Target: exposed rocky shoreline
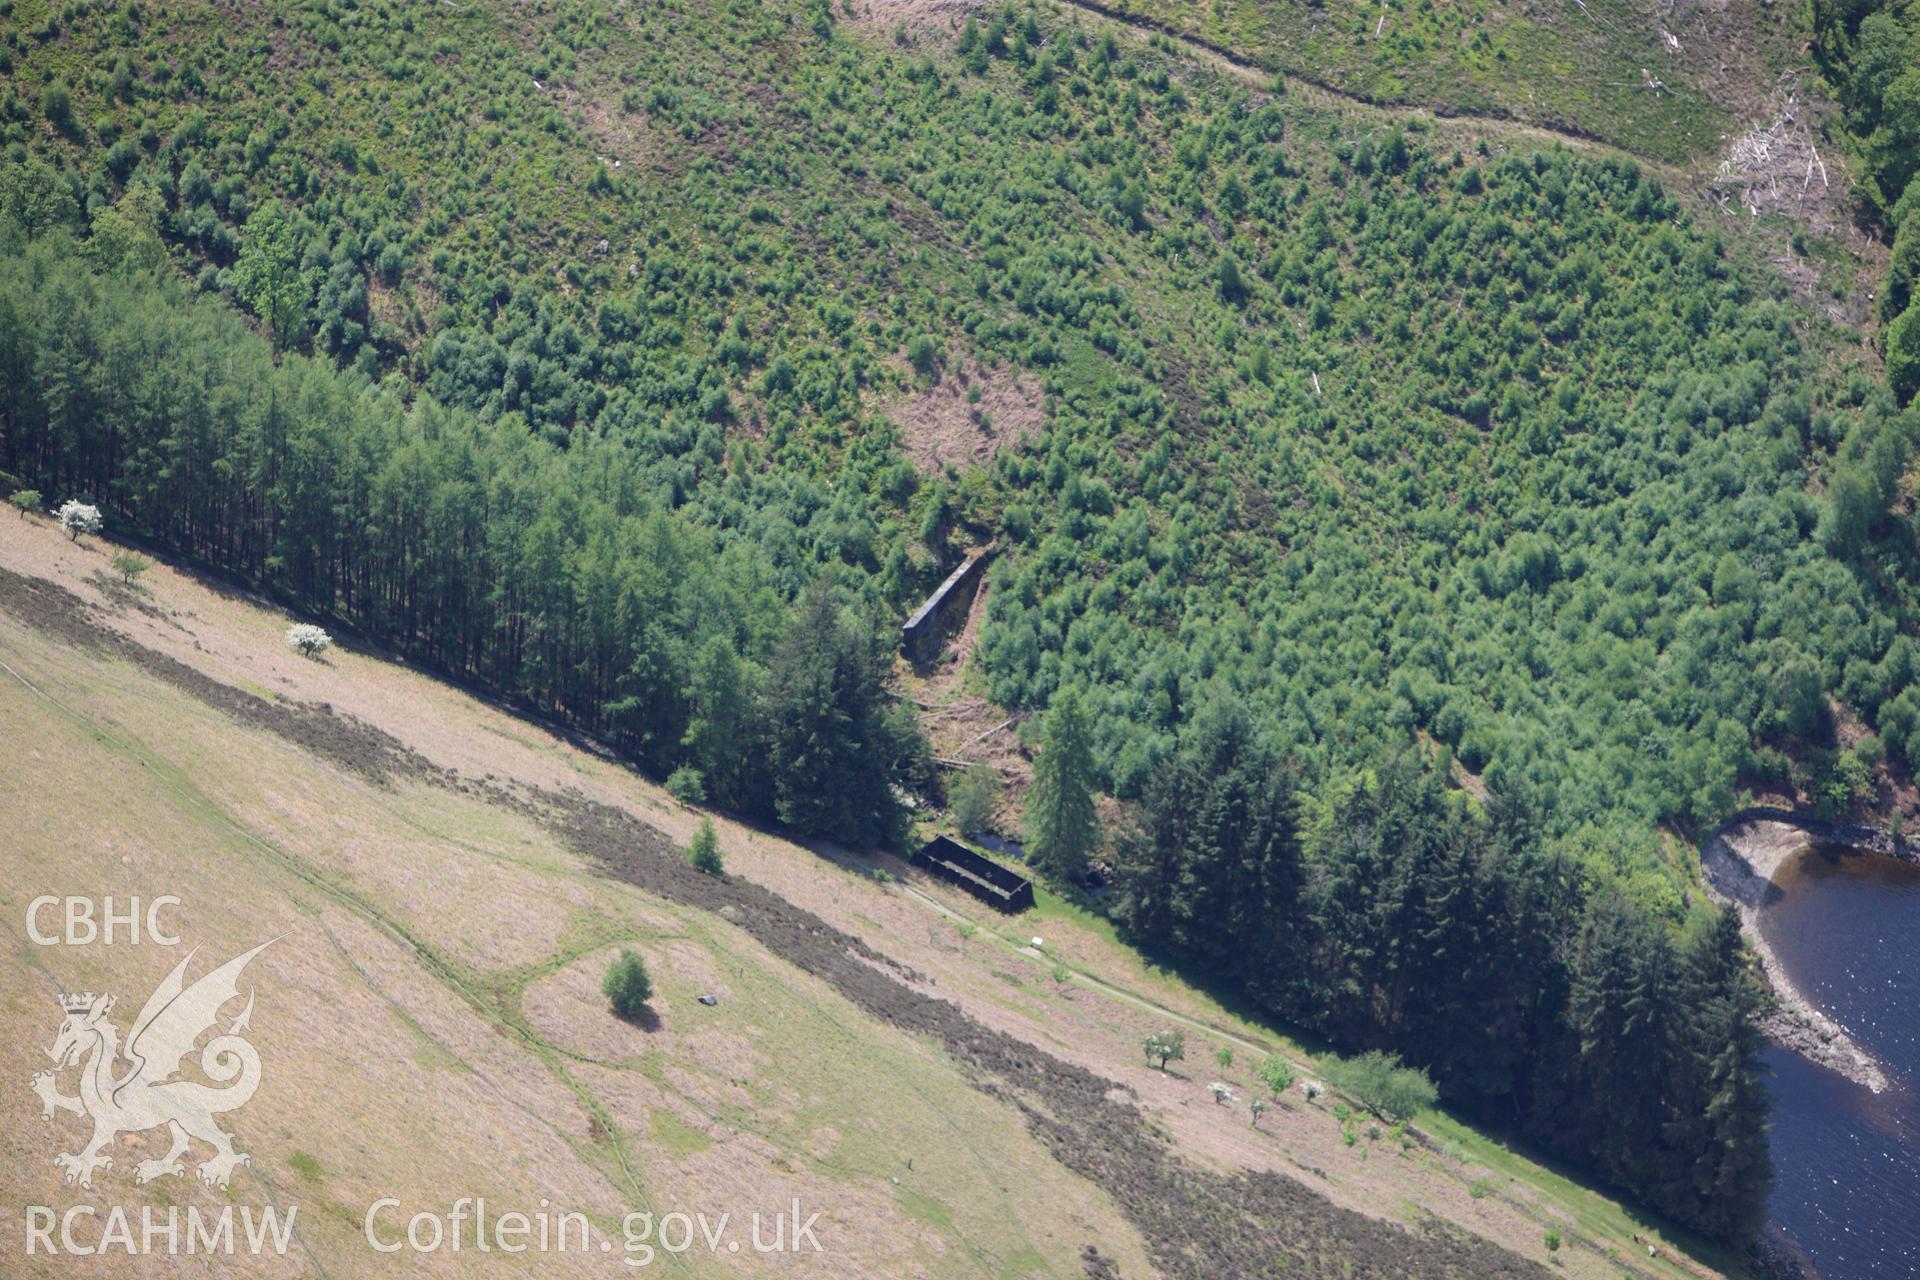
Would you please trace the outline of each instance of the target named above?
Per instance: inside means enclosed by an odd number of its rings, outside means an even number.
[[[1855,1041],[1845,1028],[1818,1009],[1796,988],[1756,925],[1759,910],[1780,894],[1771,877],[1788,858],[1814,843],[1920,862],[1911,847],[1880,829],[1835,825],[1779,808],[1752,808],[1736,814],[1704,841],[1701,851],[1706,887],[1716,900],[1732,904],[1739,911],[1746,934],[1777,998],[1776,1007],[1759,1022],[1764,1032],[1777,1043],[1878,1093],[1889,1087],[1888,1077],[1881,1063]]]

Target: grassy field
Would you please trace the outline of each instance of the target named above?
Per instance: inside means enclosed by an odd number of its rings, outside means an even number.
[[[7,932],[4,1069],[19,1082],[44,1066],[63,988],[116,993],[127,1016],[184,952],[160,946],[36,946],[24,933],[27,902],[42,893],[182,898],[169,922],[207,966],[275,937],[250,972],[264,1084],[229,1126],[252,1161],[222,1194],[186,1177],[137,1186],[131,1167],[162,1134],[122,1137],[91,1192],[62,1186],[50,1157],[82,1139],[79,1120],[47,1124],[23,1083],[0,1108],[10,1234],[26,1205],[98,1200],[123,1205],[299,1204],[298,1248],[280,1273],[382,1274],[360,1231],[377,1198],[442,1214],[467,1194],[497,1207],[578,1209],[617,1251],[628,1212],[774,1213],[796,1199],[821,1214],[822,1256],[712,1258],[701,1248],[659,1262],[675,1274],[1074,1276],[1089,1243],[1130,1277],[1167,1271],[1123,1192],[1067,1168],[1010,1100],[1031,1081],[982,1088],[981,1068],[900,1017],[878,1017],[853,984],[772,952],[733,905],[710,911],[626,884],[583,854],[541,805],[569,794],[683,841],[696,817],[646,782],[549,732],[376,657],[337,650],[311,663],[284,647],[285,617],[162,568],[134,592],[109,587],[103,547],[69,544],[49,524],[3,521],[0,554],[9,594],[0,616],[0,718],[16,731],[0,797],[8,822],[0,910]],[[1615,1205],[1437,1117],[1429,1146],[1342,1142],[1335,1118],[1298,1098],[1250,1126],[1244,1105],[1214,1106],[1205,1086],[1219,1078],[1249,1097],[1257,1051],[1279,1051],[1316,1070],[1308,1050],[1145,964],[1098,923],[1053,898],[1019,921],[983,920],[977,905],[892,863],[807,848],[722,821],[731,886],[774,898],[871,948],[895,993],[938,993],[978,1028],[1122,1092],[1195,1179],[1260,1170],[1365,1222],[1448,1223],[1539,1260],[1545,1227],[1563,1231],[1568,1274],[1618,1276],[1623,1255],[1652,1275],[1706,1274],[1663,1244],[1660,1260],[1633,1259],[1632,1232],[1659,1234]],[[614,1020],[597,989],[607,959],[625,945],[645,954],[659,987],[650,1025]],[[1147,1068],[1136,1045],[1148,1029],[1189,1026],[1189,1061],[1164,1074]],[[296,740],[261,707],[319,718],[333,734]],[[77,1259],[33,1258],[18,1275],[74,1275]],[[56,583],[92,606],[49,622]],[[603,1258],[577,1254],[539,1269],[606,1273]],[[435,1273],[460,1274],[481,1264],[474,1254],[426,1259]],[[1304,1254],[1338,1262],[1337,1240],[1298,1240]]]
[[[539,824],[501,804],[413,780],[374,785],[192,700],[136,666],[75,650],[0,615],[0,719],[25,731],[3,786],[9,853],[0,887],[8,938],[5,1053],[10,1074],[25,1082],[57,1026],[59,989],[115,992],[127,1016],[184,952],[152,946],[38,948],[22,930],[28,901],[41,893],[179,895],[176,919],[186,944],[206,947],[194,973],[268,937],[279,938],[251,971],[259,994],[253,1036],[266,1066],[263,1086],[233,1127],[254,1161],[231,1185],[235,1203],[300,1204],[300,1243],[325,1275],[378,1274],[380,1260],[359,1237],[366,1208],[383,1195],[442,1213],[462,1194],[531,1211],[542,1199],[583,1212],[618,1246],[623,1215],[638,1210],[772,1215],[795,1198],[821,1214],[821,1258],[681,1258],[678,1274],[737,1274],[758,1264],[790,1275],[1075,1275],[1082,1236],[1139,1270],[1140,1246],[1099,1191],[1053,1164],[1011,1111],[970,1088],[932,1046],[863,1018],[824,984],[786,966],[720,917],[672,906],[589,872]],[[50,1156],[80,1140],[79,1122],[45,1125],[24,1086],[5,1103],[10,1249],[17,1259],[19,1207],[89,1198],[60,1184]],[[597,987],[609,955],[622,944],[640,948],[656,975],[658,1026],[645,1030],[609,1017]],[[132,1142],[125,1137],[92,1197],[122,1204],[217,1204],[225,1197],[189,1179],[134,1186]],[[555,1269],[606,1274],[606,1262],[590,1255]],[[63,1258],[8,1274],[73,1274]],[[334,676],[372,663],[333,657]]]

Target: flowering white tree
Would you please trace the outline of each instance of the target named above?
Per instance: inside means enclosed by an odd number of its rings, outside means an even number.
[[[59,508],[56,514],[63,529],[67,531],[71,540],[76,540],[82,534],[98,534],[103,526],[102,514],[97,506],[70,499]]]
[[[332,640],[330,636],[323,628],[310,624],[294,624],[287,629],[286,636],[287,642],[305,657],[314,658],[322,651],[331,646]]]

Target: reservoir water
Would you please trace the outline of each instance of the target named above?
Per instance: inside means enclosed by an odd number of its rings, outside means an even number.
[[[1920,1277],[1920,1049],[1920,867],[1890,860],[1811,849],[1794,856],[1773,877],[1781,894],[1759,914],[1759,928],[1798,988],[1881,1059],[1894,1083],[1880,1096],[1783,1050],[1768,1049],[1776,1105],[1771,1143],[1777,1183],[1769,1205],[1771,1219],[1813,1260],[1824,1280],[1873,1280]]]

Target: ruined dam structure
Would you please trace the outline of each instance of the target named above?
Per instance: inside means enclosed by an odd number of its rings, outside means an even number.
[[[951,631],[963,621],[982,580],[984,568],[994,549],[990,546],[973,551],[953,571],[904,624],[902,630],[902,652],[912,663],[924,665],[938,658]]]
[[[1907,862],[1920,863],[1920,853],[1904,839],[1882,828],[1832,823],[1795,810],[1774,806],[1753,806],[1738,811],[1721,824],[1721,832],[1753,822],[1775,822],[1796,828],[1806,835],[1810,844],[1839,847],[1859,852],[1873,853]]]

